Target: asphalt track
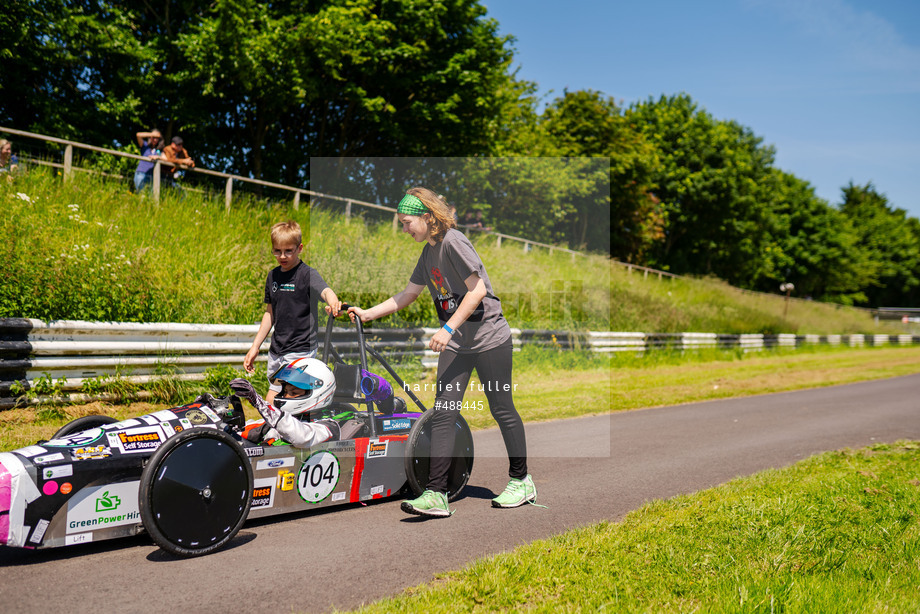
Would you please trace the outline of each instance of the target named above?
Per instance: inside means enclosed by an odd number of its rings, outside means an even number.
[[[53,611],[142,613],[183,612],[319,612],[356,607],[431,580],[439,572],[460,568],[474,559],[513,549],[518,545],[601,520],[616,520],[648,501],[699,490],[766,469],[786,466],[818,452],[906,439],[920,440],[920,378],[920,374],[849,385],[628,412],[526,426],[531,466],[543,507],[529,506],[511,510],[492,509],[488,500],[505,486],[507,463],[499,433],[495,429],[475,433],[477,457],[470,483],[452,518],[428,520],[404,515],[394,499],[363,506],[355,504],[322,513],[308,512],[248,523],[226,549],[202,558],[182,560],[166,555],[143,536],[44,551],[28,551],[0,546],[0,612],[22,614]]]

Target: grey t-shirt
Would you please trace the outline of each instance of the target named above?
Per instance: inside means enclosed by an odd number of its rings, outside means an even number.
[[[432,297],[441,323],[446,323],[456,310],[468,292],[464,280],[474,273],[484,282],[487,294],[466,321],[457,329],[447,347],[459,353],[474,353],[498,347],[511,336],[510,328],[502,313],[500,299],[494,295],[491,283],[481,260],[470,241],[459,230],[449,229],[441,242],[433,246],[426,243],[410,279],[411,283],[427,286]]]

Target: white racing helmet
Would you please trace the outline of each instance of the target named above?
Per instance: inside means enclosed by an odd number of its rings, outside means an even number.
[[[277,408],[293,415],[298,415],[314,409],[320,409],[331,404],[336,387],[334,375],[324,363],[314,358],[300,358],[281,368],[271,378],[274,383],[282,385],[282,391],[275,398],[273,403]]]

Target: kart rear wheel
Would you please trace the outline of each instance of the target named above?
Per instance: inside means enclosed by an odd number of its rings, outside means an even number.
[[[193,428],[184,431],[166,441],[152,456],[142,472],[139,490],[139,507],[143,526],[161,548],[177,556],[190,557],[204,555],[220,548],[232,539],[240,529],[248,516],[252,498],[253,476],[251,464],[239,444],[228,433],[212,428]]]
[[[429,409],[417,420],[410,431],[407,442],[405,457],[405,470],[409,487],[417,497],[424,491],[428,481],[430,464],[431,422],[434,416],[434,409]],[[468,481],[473,467],[474,453],[472,434],[465,420],[459,412],[455,412],[456,416],[454,424],[456,435],[452,461],[448,472],[447,501],[453,501],[458,497]]]
[[[88,415],[73,420],[68,423],[55,432],[51,439],[56,439],[63,438],[75,433],[117,422],[116,418],[105,415]]]

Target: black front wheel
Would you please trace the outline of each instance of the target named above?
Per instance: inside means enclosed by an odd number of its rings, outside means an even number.
[[[408,484],[417,497],[425,490],[429,476],[431,449],[431,422],[434,416],[435,409],[428,409],[415,423],[409,433],[405,455],[405,468]],[[459,412],[455,412],[454,426],[456,434],[451,464],[448,473],[448,490],[447,495],[449,502],[457,499],[468,481],[473,467],[474,453],[472,434],[465,420]]]
[[[240,529],[248,516],[252,498],[253,476],[251,465],[243,450],[233,437],[223,431],[207,428],[193,428],[184,431],[166,441],[152,456],[142,472],[139,491],[139,507],[143,526],[161,548],[177,556],[190,557],[204,555],[220,548],[232,539]]]

